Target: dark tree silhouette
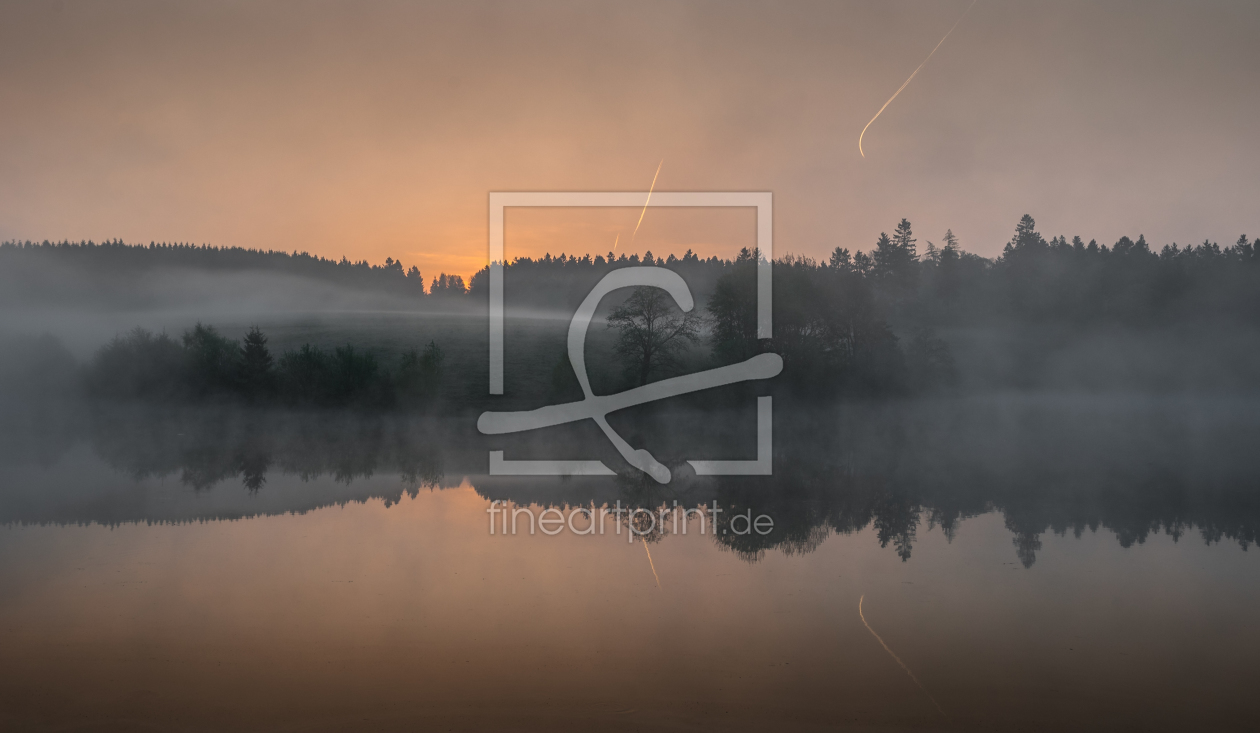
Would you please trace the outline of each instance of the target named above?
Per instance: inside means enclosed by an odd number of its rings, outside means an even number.
[[[614,309],[608,319],[608,326],[620,331],[616,351],[625,361],[625,371],[628,378],[639,385],[647,384],[653,374],[672,369],[678,365],[678,357],[688,344],[699,341],[700,321],[696,309],[687,314],[680,311],[665,291],[648,287],[637,287],[623,304]]]
[[[88,368],[85,381],[89,393],[95,396],[113,399],[134,399],[175,400],[184,397],[187,392],[184,348],[166,334],[156,335],[140,327],[123,336],[117,337],[97,352]]]
[[[866,253],[836,245],[825,263],[787,256],[774,261],[774,340],[756,338],[756,253],[746,250],[733,260],[651,254],[651,263],[680,273],[712,321],[712,358],[729,364],[768,349],[785,356],[785,381],[813,394],[883,396],[938,388],[954,361],[960,388],[1050,387],[1056,372],[1087,388],[1180,389],[1255,386],[1256,350],[1246,346],[1260,335],[1260,245],[1244,235],[1225,248],[1212,241],[1184,247],[1174,242],[1157,249],[1142,236],[1121,238],[1110,246],[1076,237],[1041,235],[1032,216],[1021,217],[1001,256],[989,260],[964,251],[953,231],[947,231],[934,255],[920,257],[910,221],[902,219]],[[212,269],[269,269],[389,292],[424,294],[419,271],[390,258],[382,265],[322,260],[305,255],[177,245],[130,246],[115,241],[104,243],[0,243],[0,303],[26,303],[17,284],[38,266],[82,268],[89,287],[63,293],[51,278],[48,297],[75,299],[99,286],[103,294],[158,266]],[[243,398],[272,391],[245,378],[248,344],[231,342],[201,325],[178,341],[145,332],[124,336],[97,355],[84,380],[92,395],[117,399],[208,400],[235,394]],[[275,361],[275,392],[289,404],[338,405],[424,401],[431,381],[419,376],[421,355],[401,355],[406,364],[358,351],[348,357],[308,349]],[[609,253],[605,256],[548,255],[503,263],[508,304],[572,311],[594,284],[611,270],[640,263],[639,255]],[[485,306],[490,275],[484,268],[469,280],[444,273],[433,279],[434,306]],[[649,339],[634,346],[630,379],[640,383],[661,371],[694,340],[678,337],[659,354]],[[1138,359],[1089,360],[1090,343],[1143,350]],[[1092,368],[1122,361],[1154,366],[1141,374]],[[1156,366],[1191,361],[1186,369]],[[479,379],[463,369],[455,379]]]
[[[467,290],[462,277],[458,275],[448,275],[444,273],[433,279],[430,289],[430,295],[442,297],[455,296],[462,296],[466,294]]]
[[[756,290],[756,265],[750,253],[744,250],[731,272],[719,278],[707,307],[710,322],[714,352],[718,359],[724,362],[734,362],[743,360],[761,351],[761,345],[757,337]]]
[[[275,388],[274,360],[267,348],[267,338],[256,325],[248,333],[244,338],[240,351],[239,367],[240,371],[240,388],[248,399],[256,401],[270,396]]]
[[[903,218],[898,224],[891,238],[882,232],[872,252],[874,264],[873,276],[889,284],[892,289],[901,294],[911,290],[917,283],[917,261],[916,240],[913,236],[910,222]]]
[[[234,342],[224,337],[212,327],[198,323],[194,328],[183,335],[183,343],[188,373],[187,383],[193,395],[201,397],[231,390],[238,372],[239,352]]]
[[[433,400],[438,394],[442,380],[443,364],[445,360],[445,353],[431,340],[422,354],[413,349],[403,354],[396,382],[396,387],[400,401],[409,404],[420,404]]]

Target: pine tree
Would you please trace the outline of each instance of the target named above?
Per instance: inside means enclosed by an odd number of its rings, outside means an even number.
[[[898,224],[892,238],[892,242],[900,252],[902,262],[917,261],[918,258],[915,245],[917,241],[913,236],[910,222],[904,218]]]
[[[1046,247],[1046,242],[1035,229],[1035,221],[1030,215],[1024,214],[1017,225],[1015,234],[1010,242],[1005,246],[1003,254],[1007,255],[1014,251],[1018,251]]]
[[[917,240],[913,236],[910,222],[903,218],[897,226],[891,239],[885,232],[881,234],[872,253],[874,264],[874,275],[891,284],[894,289],[905,291],[913,288],[916,280],[918,259],[915,244]]]
[[[873,273],[879,277],[889,277],[896,268],[898,259],[895,247],[886,232],[881,233],[870,256],[873,261]]]
[[[852,270],[852,258],[848,250],[837,246],[832,253],[829,260],[829,266],[834,269],[838,269],[846,272]]]
[[[854,271],[864,276],[872,274],[875,270],[875,264],[872,257],[863,252],[859,251],[853,257],[853,267]]]
[[[268,338],[255,325],[244,338],[241,346],[239,363],[241,387],[246,396],[254,400],[262,398],[270,392],[274,384],[274,361],[266,345]]]

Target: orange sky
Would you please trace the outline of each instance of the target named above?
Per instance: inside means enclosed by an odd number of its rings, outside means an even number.
[[[380,262],[390,255],[431,275],[443,270],[469,274],[485,262],[488,192],[504,190],[645,190],[663,159],[657,190],[768,190],[774,192],[776,250],[822,257],[836,245],[865,250],[904,215],[922,239],[936,240],[951,227],[968,250],[996,255],[1022,213],[1032,213],[1045,233],[1113,240],[1142,233],[1157,244],[1260,234],[1257,141],[1260,8],[1254,4],[979,3],[911,84],[865,134],[866,159],[857,154],[857,134],[967,7],[968,0],[929,3],[462,3],[4,3],[0,20],[0,238],[166,240],[294,250]],[[606,252],[638,211],[508,231],[509,253]],[[721,225],[652,210],[631,249],[706,248],[718,253],[750,232],[737,216]]]

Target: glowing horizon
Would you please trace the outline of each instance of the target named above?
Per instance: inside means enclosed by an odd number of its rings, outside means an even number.
[[[926,5],[715,6],[662,4],[646,12],[606,3],[578,16],[563,5],[473,7],[332,4],[295,12],[290,6],[130,0],[121,4],[10,4],[0,7],[0,99],[10,110],[0,151],[0,240],[183,241],[381,262],[390,257],[420,268],[427,280],[442,272],[467,277],[485,264],[489,191],[643,191],[657,160],[662,191],[766,190],[775,192],[775,239],[781,251],[822,259],[837,246],[864,251],[905,216],[923,243],[952,229],[968,252],[997,256],[1023,213],[1034,215],[1041,231],[1107,242],[1143,233],[1150,242],[1227,241],[1260,229],[1253,203],[1260,195],[1250,156],[1260,98],[1234,91],[1249,86],[1250,40],[1260,28],[1260,7],[1201,5],[1150,12],[1140,3],[1033,6],[983,3],[956,24],[973,0]],[[519,228],[507,249],[519,256],[628,250],[726,255],[733,239],[725,232],[685,231],[649,211],[635,236],[635,209],[613,222],[534,232]],[[853,157],[851,140],[933,44],[943,51],[915,76],[914,90],[878,116],[879,156]],[[955,26],[944,49],[940,30]]]

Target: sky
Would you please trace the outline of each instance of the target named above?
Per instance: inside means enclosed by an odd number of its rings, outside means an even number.
[[[441,4],[377,2],[4,2],[0,14],[0,239],[175,241],[293,251],[379,263],[390,256],[425,272],[470,274],[486,263],[490,191],[646,191],[659,167],[656,191],[773,191],[775,252],[823,258],[836,246],[864,251],[906,216],[923,246],[952,229],[966,250],[987,256],[999,254],[1021,215],[1031,213],[1043,233],[1109,242],[1142,234],[1155,245],[1260,236],[1260,3],[1026,2],[978,0],[947,41],[868,130],[859,156],[858,133],[970,6],[970,0],[926,2],[472,2]],[[754,240],[754,218],[745,211],[648,212],[633,236],[640,210],[508,212],[507,256],[618,251],[731,255]]]

